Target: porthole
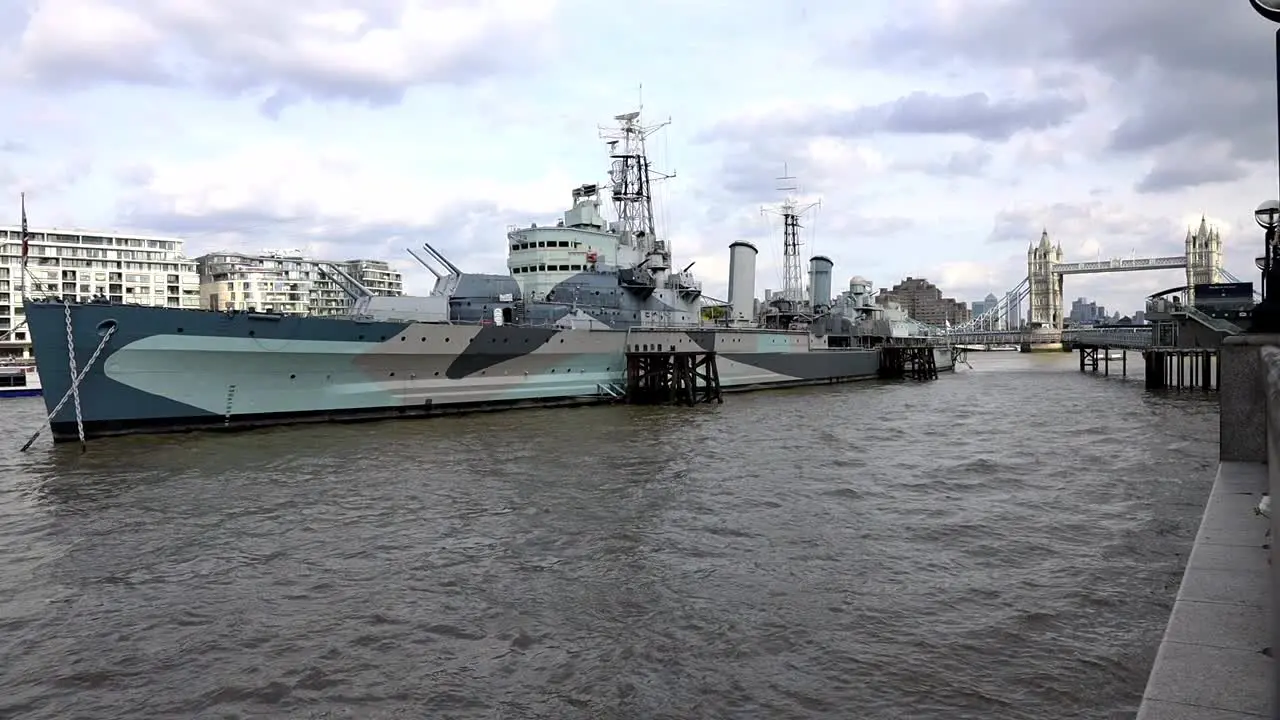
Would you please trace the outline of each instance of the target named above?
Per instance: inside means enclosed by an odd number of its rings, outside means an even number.
[[[296,379],[296,374],[290,374],[289,378],[292,380]]]

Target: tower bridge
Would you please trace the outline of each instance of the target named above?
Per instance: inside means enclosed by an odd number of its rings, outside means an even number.
[[[1195,285],[1237,280],[1223,268],[1222,240],[1218,231],[1208,226],[1203,217],[1198,228],[1187,232],[1184,255],[1142,258],[1133,257],[1081,262],[1065,262],[1061,244],[1052,242],[1047,231],[1043,231],[1039,241],[1030,245],[1027,252],[1028,274],[984,312],[968,321],[952,327],[947,334],[956,335],[978,332],[1022,330],[1041,331],[1049,342],[1060,342],[1065,318],[1063,287],[1065,276],[1070,275],[1179,269],[1185,269],[1187,304],[1192,302],[1191,292]]]

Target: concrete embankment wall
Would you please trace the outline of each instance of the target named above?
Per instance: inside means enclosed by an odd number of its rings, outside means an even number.
[[[1220,398],[1220,465],[1147,686],[1137,720],[1225,720],[1229,718],[1278,717],[1280,678],[1270,649],[1280,648],[1280,621],[1273,598],[1280,598],[1275,572],[1277,520],[1262,517],[1254,511],[1266,492],[1273,495],[1280,486],[1280,336],[1234,336],[1223,344]]]

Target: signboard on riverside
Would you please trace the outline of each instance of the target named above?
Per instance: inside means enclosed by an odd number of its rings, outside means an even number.
[[[1194,284],[1194,296],[1197,301],[1204,299],[1252,299],[1254,290],[1252,282],[1239,282],[1235,283]]]
[[[1254,305],[1253,283],[1249,282],[1230,283],[1198,284],[1194,286],[1194,304],[1197,309],[1215,318],[1232,318],[1251,310]]]

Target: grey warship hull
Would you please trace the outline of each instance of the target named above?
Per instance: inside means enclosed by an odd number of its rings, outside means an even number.
[[[615,116],[619,128],[608,134],[609,185],[585,184],[571,190],[572,204],[554,226],[532,224],[507,232],[507,274],[467,273],[425,241],[421,248],[435,264],[409,251],[438,281],[429,296],[380,296],[332,263],[313,261],[315,272],[342,287],[353,303],[342,318],[254,312],[242,274],[267,272],[266,260],[215,256],[201,282],[208,310],[87,302],[83,295],[23,301],[55,440],[148,432],[243,428],[299,422],[418,417],[466,411],[610,402],[627,395],[628,352],[685,350],[714,357],[722,391],[866,380],[879,375],[880,350],[857,346],[843,321],[838,332],[804,323],[760,326],[753,317],[756,248],[746,241],[731,243],[729,300],[719,321],[708,324],[708,302],[690,264],[679,270],[655,224],[645,139],[659,127],[641,125],[638,111]],[[274,289],[300,293],[312,277],[292,266],[276,269]],[[950,353],[938,350],[939,369],[950,367]],[[607,196],[617,220],[607,220],[602,211]],[[787,227],[796,230],[793,206],[788,203]]]
[[[30,301],[27,316],[49,412],[72,388],[71,357],[82,371],[110,329],[110,336],[77,387],[85,437],[213,429],[237,429],[303,422],[419,417],[469,411],[595,403],[615,400],[625,390],[627,342],[640,342],[649,334],[715,352],[721,386],[726,391],[865,380],[878,376],[879,350],[817,348],[809,333],[746,329],[564,329],[515,326],[385,322],[240,312],[234,313],[137,306]],[[68,402],[49,420],[56,442],[79,438],[74,403]],[[69,310],[72,342],[67,342],[66,317]]]

